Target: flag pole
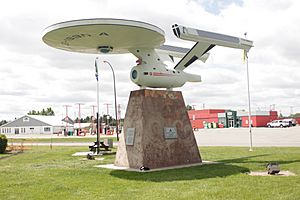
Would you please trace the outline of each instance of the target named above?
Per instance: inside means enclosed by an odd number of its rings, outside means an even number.
[[[97,121],[96,125],[97,131],[96,129],[97,138],[97,142],[96,140],[97,146],[97,156],[100,152],[100,137],[99,128],[101,127],[99,123],[100,119],[99,112],[100,108],[99,110],[99,87],[98,72],[98,67],[97,63],[98,57],[96,57],[95,62],[95,73],[97,84]]]
[[[250,142],[250,146],[249,151],[253,151],[252,135],[252,131],[251,114],[251,106],[250,93],[250,89],[249,76],[248,59],[247,51],[245,49],[244,52],[244,61],[246,61],[247,80],[248,103],[248,118],[249,132]],[[246,38],[247,35],[246,31],[244,34],[245,38]]]

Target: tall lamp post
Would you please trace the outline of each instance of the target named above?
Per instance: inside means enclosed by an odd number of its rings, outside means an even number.
[[[114,90],[114,96],[115,110],[116,124],[117,140],[118,142],[119,140],[119,135],[118,122],[117,107],[116,93],[116,89],[115,76],[114,70],[111,64],[107,61],[102,61],[107,64],[108,64],[111,69],[113,74]]]

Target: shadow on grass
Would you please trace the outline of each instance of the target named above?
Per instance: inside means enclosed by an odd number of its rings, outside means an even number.
[[[0,160],[12,157],[13,156],[15,156],[21,153],[24,153],[20,151],[21,152],[5,152],[4,154],[0,154],[2,155],[0,158]]]
[[[270,159],[266,158],[272,154],[260,154],[262,155],[248,156],[244,157],[236,158],[231,159],[217,160],[217,162],[226,163],[231,163],[229,164],[237,163],[241,164],[245,163],[246,164],[255,163],[262,164],[266,164],[270,162],[279,162],[281,164],[285,164],[296,163],[300,162],[300,160],[286,160],[270,158]],[[257,160],[257,159],[252,160],[252,158],[256,158],[258,157],[262,157],[260,158],[267,157],[264,159]]]
[[[250,159],[261,157],[269,156],[271,154],[262,154],[258,155],[249,156],[234,158],[230,159],[218,160],[215,162],[228,163],[251,163],[255,162],[256,163],[260,161],[256,160],[252,160]],[[264,162],[263,160],[262,162]]]
[[[225,177],[233,175],[238,174],[249,172],[248,168],[228,164],[220,163],[215,164],[209,164],[192,167],[177,169],[158,171],[141,173],[139,172],[133,172],[117,170],[111,171],[110,174],[111,175],[118,178],[130,180],[144,181],[159,182],[174,181],[195,180],[212,178],[221,177]]]

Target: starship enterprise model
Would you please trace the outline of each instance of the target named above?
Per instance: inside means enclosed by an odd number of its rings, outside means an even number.
[[[197,60],[206,61],[209,55],[209,52],[213,47],[218,46],[241,49],[248,52],[253,45],[252,41],[241,38],[200,30],[179,25],[176,24],[172,26],[173,32],[177,38],[195,42],[195,45],[190,49],[168,45],[164,45],[165,39],[164,31],[156,26],[144,22],[120,19],[84,19],[64,22],[52,25],[45,29],[42,40],[50,46],[58,49],[75,52],[97,54],[116,54],[131,53],[138,58],[137,65],[132,68],[130,73],[130,77],[133,82],[142,88],[165,88],[170,89],[183,86],[187,82],[201,82],[201,75],[186,73],[184,70]],[[169,69],[164,62],[167,59],[174,61],[174,57],[182,58],[173,69]]]
[[[137,65],[132,68],[130,74],[131,80],[142,89],[131,91],[127,107],[121,136],[116,156],[115,166],[136,169],[153,169],[194,164],[198,164],[202,161],[182,95],[181,91],[170,91],[174,88],[183,86],[187,82],[201,82],[201,76],[194,74],[186,73],[185,69],[197,60],[206,61],[210,50],[217,45],[232,48],[241,49],[248,52],[252,46],[252,41],[226,35],[204,31],[175,24],[172,28],[176,38],[195,42],[194,46],[190,49],[172,46],[164,45],[165,39],[164,31],[153,25],[143,22],[119,19],[85,19],[58,23],[46,28],[43,37],[43,41],[50,46],[63,50],[74,52],[97,54],[114,54],[131,53],[137,57]],[[174,57],[182,58],[172,70],[163,63],[166,59],[174,61]],[[165,88],[168,90],[152,90],[147,88]]]

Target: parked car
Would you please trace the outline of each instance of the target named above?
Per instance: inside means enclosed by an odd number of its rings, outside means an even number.
[[[280,120],[274,120],[274,121],[267,123],[267,127],[271,128],[276,127],[281,127],[279,128],[288,127],[290,126],[290,124],[288,121]]]
[[[289,123],[289,126],[296,126],[297,125],[297,121],[294,119],[291,118],[287,119],[283,119],[283,121],[285,121]]]

